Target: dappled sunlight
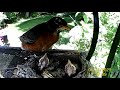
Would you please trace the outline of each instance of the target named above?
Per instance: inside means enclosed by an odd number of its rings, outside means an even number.
[[[70,50],[76,50],[74,46],[69,44],[65,45],[58,45],[60,46],[56,45],[53,45],[52,49],[57,49]]]
[[[82,28],[79,26],[74,26],[76,27],[72,28],[68,34],[71,38],[70,37],[70,42],[72,42],[76,40],[78,40],[82,38]]]

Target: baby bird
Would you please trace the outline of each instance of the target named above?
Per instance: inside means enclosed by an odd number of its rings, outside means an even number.
[[[49,60],[47,56],[47,53],[45,53],[44,56],[39,59],[39,63],[38,66],[40,70],[41,70],[49,65]]]
[[[76,67],[72,64],[70,60],[68,60],[67,64],[65,66],[65,71],[68,75],[69,77],[74,74],[76,73]]]

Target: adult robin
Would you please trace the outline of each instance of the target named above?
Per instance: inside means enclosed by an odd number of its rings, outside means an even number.
[[[20,41],[22,42],[21,45],[22,49],[27,50],[25,51],[36,52],[42,52],[47,50],[55,43],[59,40],[59,33],[64,30],[69,30],[71,29],[67,26],[67,22],[63,19],[59,17],[54,17],[52,18],[46,22],[45,22],[41,24],[37,25],[25,33],[21,36],[20,37]]]

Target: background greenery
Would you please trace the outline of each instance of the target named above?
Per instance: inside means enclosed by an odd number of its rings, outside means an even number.
[[[7,28],[9,28],[9,26],[4,27],[5,25],[6,24],[11,25],[15,24],[14,27],[15,29],[17,26],[17,30],[20,31],[25,32],[36,25],[46,21],[55,16],[58,16],[64,18],[68,23],[71,28],[72,28],[70,32],[64,32],[60,33],[60,37],[59,41],[55,44],[54,44],[53,48],[64,49],[74,49],[82,51],[89,51],[90,46],[93,32],[93,16],[92,12],[63,12],[59,13],[53,12],[1,12],[0,15],[0,26],[2,29]],[[105,65],[112,42],[118,25],[120,20],[120,13],[118,12],[99,12],[99,16],[100,28],[99,36],[97,46],[95,50],[94,54],[91,59],[91,62],[95,68],[96,73],[98,77],[101,77],[103,68],[105,67]],[[120,49],[120,45],[119,45],[114,59],[111,71],[111,73],[110,77],[113,78],[118,77],[120,78],[119,72],[120,70]],[[22,20],[24,21],[20,22],[18,22]],[[12,29],[11,32],[13,31]],[[16,24],[17,23],[19,24]]]

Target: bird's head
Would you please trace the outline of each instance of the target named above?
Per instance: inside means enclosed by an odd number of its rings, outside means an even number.
[[[50,29],[51,28],[55,28],[52,30],[60,32],[64,30],[70,30],[70,27],[68,27],[67,22],[63,19],[60,17],[54,17],[48,21]]]

